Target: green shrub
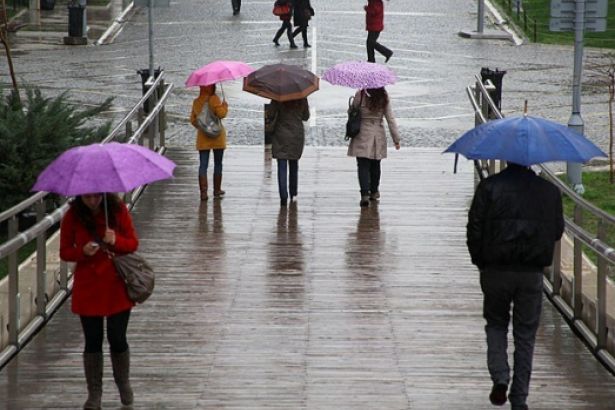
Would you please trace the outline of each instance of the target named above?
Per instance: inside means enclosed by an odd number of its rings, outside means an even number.
[[[101,141],[109,132],[111,123],[107,122],[98,126],[86,126],[84,122],[110,108],[113,99],[108,99],[100,105],[90,108],[79,110],[69,102],[66,92],[54,98],[45,98],[38,88],[26,89],[26,99],[22,103],[14,94],[6,95],[0,92],[0,193],[0,212],[7,209],[32,195],[31,189],[39,173],[53,160],[70,147]]]

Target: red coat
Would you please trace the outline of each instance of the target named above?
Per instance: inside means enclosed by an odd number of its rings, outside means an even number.
[[[109,316],[132,308],[135,304],[128,297],[125,285],[117,273],[112,261],[106,253],[101,250],[91,256],[86,256],[83,252],[83,246],[94,239],[78,219],[73,208],[69,208],[61,223],[60,254],[61,259],[68,262],[76,262],[72,295],[72,311],[76,314],[83,316]],[[135,252],[138,247],[138,241],[128,209],[123,203],[120,210],[116,216],[117,224],[115,228],[116,238],[115,244],[111,249],[118,254]],[[95,218],[97,235],[101,238],[104,236],[105,228],[104,212],[100,212]]]
[[[384,19],[384,8],[382,0],[368,0],[368,4],[364,7],[366,11],[366,31],[377,32],[383,31],[384,27],[383,21]]]

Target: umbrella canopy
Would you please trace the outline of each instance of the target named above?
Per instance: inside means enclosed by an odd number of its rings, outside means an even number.
[[[324,71],[323,78],[331,84],[344,86],[356,89],[371,89],[383,87],[395,83],[397,78],[395,74],[388,67],[379,64],[359,61],[352,61],[337,64]]]
[[[244,79],[243,90],[267,98],[281,102],[300,99],[304,98],[319,89],[319,78],[311,72],[296,65],[278,64],[264,66],[250,74]]]
[[[443,152],[460,154],[471,160],[484,159],[493,159],[504,160],[527,166],[552,161],[565,161],[583,163],[594,157],[608,156],[590,141],[586,138],[563,125],[543,118],[524,115],[520,117],[511,117],[490,121],[466,132]]]
[[[186,87],[197,86],[205,86],[225,81],[232,80],[244,77],[254,71],[254,69],[245,63],[238,61],[218,60],[204,66],[191,73],[185,83]]]
[[[51,192],[67,196],[72,196],[90,193],[109,192],[126,192],[145,184],[172,177],[175,163],[161,155],[147,148],[132,144],[113,143],[74,147],[63,153],[49,165],[38,177],[32,190]]]

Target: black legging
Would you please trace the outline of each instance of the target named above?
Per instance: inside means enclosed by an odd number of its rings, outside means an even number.
[[[301,32],[304,46],[309,45],[308,40],[307,34],[308,26],[306,25],[302,26],[300,26],[296,28],[292,34],[293,36],[293,38],[297,36],[299,32]]]
[[[284,31],[286,31],[290,44],[294,44],[294,41],[292,33],[292,26],[290,20],[282,20],[282,25],[276,34],[273,41],[277,43],[277,42],[282,35]]]
[[[358,178],[359,180],[361,195],[368,195],[372,193],[378,192],[381,174],[381,165],[380,167],[381,160],[377,160],[361,157],[357,157]]]
[[[128,345],[126,336],[128,323],[131,309],[107,317],[107,337],[110,347],[111,352],[116,353],[122,353],[128,350]],[[85,339],[85,353],[101,353],[103,340],[103,325],[104,317],[100,316],[80,316],[82,326]]]
[[[386,57],[388,57],[392,54],[391,50],[381,44],[377,42],[380,32],[373,31],[369,31],[366,43],[367,50],[368,62],[375,62],[375,55],[374,50],[378,51],[381,54]]]

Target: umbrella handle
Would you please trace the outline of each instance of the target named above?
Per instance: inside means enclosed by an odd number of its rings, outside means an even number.
[[[457,169],[458,163],[459,155],[457,152],[455,155],[454,164],[454,168],[453,173],[455,174],[457,173]]]
[[[220,87],[222,94],[223,102],[225,99],[225,97],[222,83],[220,83]]]
[[[103,193],[104,212],[105,216],[105,226],[108,230],[109,225],[108,222],[108,215],[107,196],[107,192]]]

